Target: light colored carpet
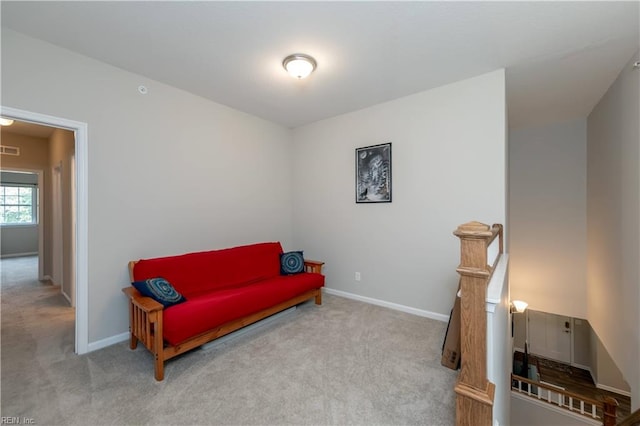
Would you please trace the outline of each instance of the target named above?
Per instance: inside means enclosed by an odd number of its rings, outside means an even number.
[[[2,259],[2,316],[1,415],[32,418],[38,424],[270,425],[452,425],[455,418],[455,399],[453,388],[457,373],[440,365],[440,351],[446,327],[444,323],[326,294],[322,306],[306,303],[293,312],[262,327],[207,350],[195,350],[166,363],[164,382],[156,382],[153,377],[152,357],[143,346],[132,352],[124,342],[80,357],[73,353],[73,312],[55,286],[36,281],[37,262],[36,258]]]

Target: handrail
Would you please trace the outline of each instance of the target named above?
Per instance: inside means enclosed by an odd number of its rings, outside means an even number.
[[[602,420],[605,426],[614,426],[616,419],[616,409],[619,403],[613,398],[607,397],[603,400],[598,400],[569,391],[562,389],[537,381],[513,374],[511,374],[512,386],[512,390],[525,394],[540,401],[546,402],[584,416],[598,420]],[[540,392],[535,393],[531,391],[532,386],[547,390],[547,398],[542,397]],[[551,393],[559,394],[557,400],[552,400]],[[585,411],[585,404],[591,405],[591,412]],[[579,409],[574,407],[574,400],[579,403]],[[526,390],[523,390],[522,382],[528,385]],[[602,417],[596,414],[598,409],[603,413]],[[568,398],[568,403],[565,403],[565,398]],[[514,387],[514,382],[519,383]]]
[[[616,424],[616,426],[639,426],[640,424],[640,409],[639,409],[632,413]]]

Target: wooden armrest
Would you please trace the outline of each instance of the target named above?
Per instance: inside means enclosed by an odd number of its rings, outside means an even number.
[[[132,302],[138,306],[144,311],[148,313],[161,310],[165,307],[160,303],[151,298],[142,295],[138,290],[131,286],[132,287],[123,288],[122,291],[130,298]],[[138,261],[129,261],[128,264],[129,273],[131,282],[135,281],[134,280],[134,270],[135,266]]]
[[[143,296],[138,290],[133,287],[122,288],[123,293],[124,293],[130,298],[132,303],[133,303],[145,312],[150,313],[156,311],[162,311],[164,307],[162,304],[153,299],[149,297]]]
[[[323,262],[312,260],[305,259],[304,262],[305,266],[305,270],[306,272],[321,273],[324,262]]]

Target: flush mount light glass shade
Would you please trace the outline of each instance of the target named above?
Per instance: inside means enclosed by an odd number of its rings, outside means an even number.
[[[523,301],[517,300],[513,300],[515,301],[512,301],[513,306],[516,312],[521,313],[523,313],[526,309],[528,307],[528,303]]]
[[[294,54],[290,55],[283,60],[283,66],[291,76],[300,79],[304,78],[310,75],[315,69],[317,65],[316,61],[311,56],[303,54]]]
[[[11,119],[7,119],[3,117],[0,117],[0,126],[9,126],[13,124],[14,122],[15,121]]]

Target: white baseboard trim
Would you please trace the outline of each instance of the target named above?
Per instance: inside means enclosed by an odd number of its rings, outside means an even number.
[[[88,352],[95,351],[128,340],[130,335],[128,331],[120,334],[103,339],[98,341],[88,343]]]
[[[631,397],[631,393],[630,391],[626,391],[609,386],[597,383],[596,384],[596,388],[604,390],[618,394],[629,397]]]
[[[70,307],[72,304],[72,302],[70,297],[62,290],[61,289],[61,293],[69,303]]]
[[[324,286],[323,291],[330,294],[367,303],[388,308],[399,311],[444,322],[449,322],[449,315],[440,314],[403,305],[359,295],[325,287]]]
[[[30,256],[37,256],[38,254],[38,252],[28,252],[24,253],[20,253],[6,254],[0,255],[0,258],[4,259],[5,258],[25,257]]]

